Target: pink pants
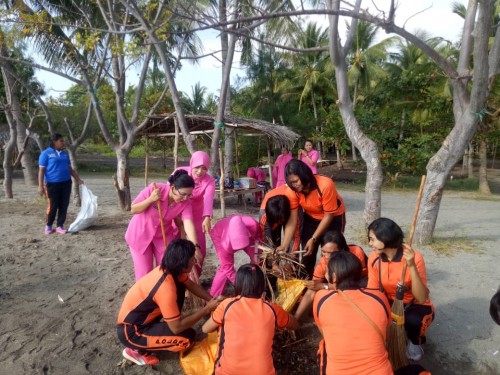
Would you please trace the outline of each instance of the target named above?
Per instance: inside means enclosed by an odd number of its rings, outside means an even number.
[[[162,260],[165,250],[163,239],[160,232],[160,236],[155,236],[145,250],[137,250],[130,247],[132,257],[134,264],[135,278],[136,282],[138,280],[151,271],[155,267],[161,264]],[[171,233],[167,232],[167,243],[170,243],[175,237],[172,236]]]
[[[236,276],[236,271],[234,267],[234,257],[235,251],[231,249],[225,249],[218,243],[214,241],[214,247],[218,257],[220,261],[220,266],[217,271],[214,277],[211,288],[210,293],[213,297],[221,296],[226,284],[227,280],[230,280],[234,285]],[[244,250],[250,258],[250,260],[253,264],[254,260],[255,250],[253,246],[250,246],[242,250]]]

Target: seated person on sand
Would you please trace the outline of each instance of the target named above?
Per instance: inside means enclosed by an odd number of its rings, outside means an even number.
[[[219,340],[214,369],[214,374],[275,374],[272,354],[273,340],[276,328],[298,329],[298,324],[295,318],[282,309],[279,305],[265,301],[264,296],[264,291],[266,284],[265,276],[260,267],[254,264],[245,264],[239,268],[236,276],[235,287],[235,297],[225,299],[214,311],[202,328],[203,332],[208,333],[219,329]]]
[[[186,350],[194,344],[195,332],[191,327],[215,308],[219,302],[211,297],[203,288],[190,280],[188,276],[196,262],[195,253],[195,247],[192,242],[184,239],[175,239],[168,246],[163,256],[161,264],[136,282],[127,293],[121,307],[117,322],[117,331],[119,340],[126,347],[123,351],[123,356],[137,365],[156,365],[160,360],[150,353],[162,351],[170,351],[177,352]],[[208,302],[204,307],[190,315],[185,317],[181,316],[186,288],[195,295]]]
[[[295,317],[299,320],[301,319],[305,312],[310,311],[316,292],[324,289],[328,290],[329,286],[327,279],[327,265],[330,258],[335,252],[344,251],[352,253],[360,261],[362,268],[361,282],[360,287],[365,287],[367,282],[367,271],[366,262],[367,258],[363,250],[358,245],[347,245],[345,238],[340,232],[334,231],[327,231],[323,237],[323,241],[321,246],[322,256],[319,261],[314,270],[313,276],[313,280],[306,282],[307,289],[295,313]]]
[[[378,290],[359,288],[362,267],[358,258],[350,252],[344,251],[339,251],[332,254],[328,262],[327,279],[329,283],[329,290],[319,290],[314,297],[313,313],[316,324],[323,337],[319,345],[319,353],[320,374],[333,375],[341,374],[356,375],[431,375],[418,365],[410,365],[393,372],[386,348],[386,334],[388,326],[392,323],[390,307],[388,300],[384,293]]]
[[[434,307],[429,298],[429,290],[427,286],[427,278],[425,262],[421,253],[403,244],[404,235],[400,227],[393,220],[386,218],[378,218],[368,226],[368,234],[369,244],[372,250],[367,262],[368,270],[368,288],[378,289],[384,292],[392,305],[396,297],[397,286],[401,279],[403,270],[405,268],[403,302],[405,306],[404,315],[405,320],[404,325],[408,340],[408,349],[407,354],[408,358],[414,361],[418,361],[422,359],[424,352],[421,346],[426,340],[425,334],[434,319]]]

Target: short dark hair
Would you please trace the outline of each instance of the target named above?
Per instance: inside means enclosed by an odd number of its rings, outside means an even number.
[[[249,263],[241,266],[238,270],[236,275],[235,286],[235,294],[243,297],[254,298],[261,298],[263,293],[265,290],[266,283],[264,273],[258,265]]]
[[[492,298],[491,298],[489,311],[492,318],[496,323],[496,324],[500,325],[500,288]]]
[[[287,222],[290,216],[291,211],[290,202],[286,196],[282,195],[277,195],[268,199],[267,204],[266,202],[265,210],[267,221],[271,226],[283,224]]]
[[[49,147],[54,147],[55,142],[65,137],[62,135],[58,133],[54,133],[56,134],[51,135],[49,139]]]
[[[178,170],[177,170],[169,177],[168,182],[172,185],[177,189],[186,188],[194,188],[195,184],[194,179],[190,176],[189,176],[187,171],[180,169]]]
[[[324,245],[328,243],[333,243],[337,245],[339,249],[340,250],[349,251],[349,247],[343,234],[338,231],[335,231],[331,230],[324,233],[322,240],[322,245]]]
[[[305,163],[301,161],[296,159],[292,159],[286,164],[285,169],[285,177],[287,181],[288,186],[293,187],[288,182],[288,177],[291,175],[297,175],[299,178],[303,186],[308,186],[313,189],[317,188],[316,180],[312,171]]]
[[[169,244],[165,251],[161,264],[160,269],[164,272],[170,273],[174,276],[178,276],[185,272],[185,269],[188,267],[190,259],[194,256],[195,252],[195,245],[191,241],[184,239],[173,239]]]
[[[333,273],[336,277],[336,281],[335,281],[337,289],[358,289],[361,277],[362,267],[361,263],[357,257],[349,252],[343,251],[339,251],[332,254],[328,263],[328,273],[330,282],[333,282]]]
[[[368,235],[371,230],[376,237],[376,238],[384,244],[386,248],[393,248],[402,249],[402,247],[404,236],[402,229],[393,220],[386,218],[378,218],[371,223],[368,227]]]

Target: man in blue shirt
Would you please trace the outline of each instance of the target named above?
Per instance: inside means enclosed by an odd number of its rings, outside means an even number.
[[[71,166],[68,153],[64,149],[64,140],[62,135],[58,134],[54,134],[51,138],[50,146],[42,152],[39,158],[38,193],[42,196],[46,195],[48,199],[49,203],[46,220],[45,234],[52,234],[54,231],[52,227],[57,214],[56,232],[64,235],[67,231],[64,227],[68,207],[71,194],[71,188],[72,184],[71,177],[72,175],[79,184],[83,184],[83,182]]]

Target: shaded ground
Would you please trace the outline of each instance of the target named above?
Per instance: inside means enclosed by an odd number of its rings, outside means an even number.
[[[119,211],[110,176],[87,173],[82,176],[91,190],[99,197],[99,219],[96,225],[78,234],[44,236],[42,232],[45,202],[36,197],[36,188],[25,186],[21,179],[16,179],[14,184],[15,200],[0,199],[0,334],[0,374],[181,374],[177,354],[162,354],[160,364],[154,368],[116,366],[121,360],[121,347],[115,332],[115,320],[124,295],[133,282],[133,265],[123,236],[131,214]],[[429,331],[424,364],[437,375],[465,374],[500,374],[500,330],[488,316],[488,300],[498,287],[498,249],[500,245],[500,199],[494,197],[488,200],[479,199],[476,194],[445,193],[441,207],[435,235],[438,244],[447,249],[447,254],[433,252],[428,246],[421,249],[426,260],[431,297],[437,309],[436,319]],[[292,346],[286,337],[277,341],[276,365],[280,374],[317,374],[315,356],[319,336],[310,319],[301,330],[298,338],[304,340]],[[350,242],[357,242],[369,253],[361,218],[364,205],[363,192],[349,190],[349,184],[342,184],[337,176],[339,190],[347,204],[347,223],[346,236]],[[407,231],[417,195],[414,191],[403,192],[383,191],[383,215],[394,219]],[[226,201],[230,212],[257,215],[258,207],[249,205],[246,211],[237,204],[236,197]],[[209,256],[202,278],[212,278],[217,263],[213,251],[209,248]],[[136,195],[144,184],[140,176],[131,179],[132,196]],[[77,208],[70,206],[68,224],[77,215]],[[220,215],[216,201],[216,216]],[[239,263],[247,261],[241,256]]]

